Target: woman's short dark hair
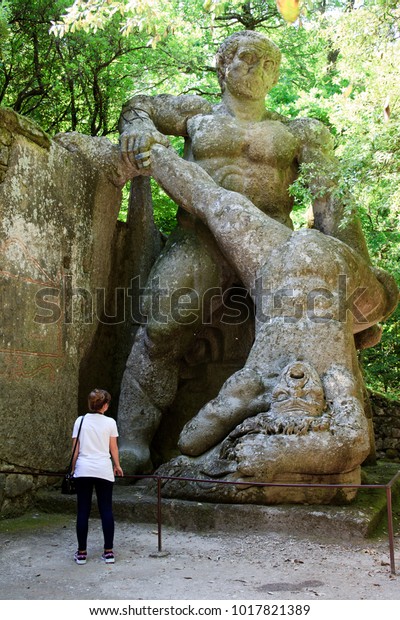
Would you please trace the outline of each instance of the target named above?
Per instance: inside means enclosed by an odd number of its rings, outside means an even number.
[[[96,388],[89,394],[88,399],[88,403],[89,411],[96,412],[100,410],[105,404],[109,404],[111,400],[111,395],[105,390]]]

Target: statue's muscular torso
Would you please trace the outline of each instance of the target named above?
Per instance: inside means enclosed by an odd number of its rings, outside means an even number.
[[[189,139],[189,147],[186,153],[187,158],[194,161],[207,171],[217,184],[226,189],[243,194],[261,210],[277,221],[292,227],[289,216],[294,202],[288,192],[288,188],[298,175],[297,157],[299,149],[299,141],[286,125],[278,120],[267,119],[257,122],[243,122],[233,117],[218,106],[212,114],[195,116],[188,121],[187,128]]]
[[[327,166],[329,177],[333,153],[329,131],[318,121],[311,119],[286,119],[266,109],[262,120],[245,121],[230,114],[224,102],[214,106],[198,95],[157,95],[133,97],[124,107],[120,118],[121,150],[125,154],[149,153],[152,144],[164,141],[168,135],[182,136],[186,138],[185,158],[195,162],[208,172],[220,187],[243,194],[261,210],[275,220],[292,228],[290,214],[294,203],[288,189],[298,176],[300,163],[314,162],[321,174],[318,183],[322,186],[325,179],[323,169]],[[315,226],[324,233],[339,236],[335,212],[331,213],[319,196],[313,203]],[[188,216],[181,214],[179,218],[182,224]],[[312,190],[320,193],[320,188],[316,187]]]

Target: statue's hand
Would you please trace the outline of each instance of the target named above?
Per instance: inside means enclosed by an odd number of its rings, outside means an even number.
[[[151,166],[151,147],[155,144],[160,144],[166,147],[171,146],[167,137],[161,133],[154,127],[153,129],[140,127],[140,123],[137,123],[138,127],[133,124],[122,133],[119,140],[122,159],[127,164],[132,166],[138,170],[142,170]]]

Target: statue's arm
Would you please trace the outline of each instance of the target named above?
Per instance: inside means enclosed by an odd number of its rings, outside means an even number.
[[[292,129],[300,139],[299,165],[304,164],[304,172],[312,196],[313,218],[313,227],[328,235],[335,237],[349,245],[370,264],[368,250],[359,219],[349,205],[351,199],[349,195],[340,190],[339,165],[333,149],[333,138],[329,131],[321,122],[311,119],[298,119],[291,122]]]
[[[159,95],[155,96],[136,96],[126,103],[122,110],[119,122],[121,156],[139,169],[150,165],[149,152],[152,145],[157,143],[169,147],[168,135],[187,136],[187,121],[192,117],[198,114],[207,114],[211,112],[211,104],[197,95]]]

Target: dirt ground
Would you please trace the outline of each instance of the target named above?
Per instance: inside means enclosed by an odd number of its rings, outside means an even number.
[[[259,534],[215,532],[205,534],[177,531],[169,527],[163,527],[163,552],[159,555],[157,532],[153,525],[117,522],[115,542],[116,564],[106,566],[100,559],[102,548],[101,526],[98,519],[91,519],[88,548],[89,557],[86,565],[77,566],[72,558],[76,548],[74,516],[68,515],[49,515],[34,513],[23,518],[0,522],[0,543],[1,565],[0,599],[5,600],[194,600],[377,600],[398,601],[400,597],[400,576],[390,575],[388,538],[376,541],[346,542],[341,543],[301,538],[275,533]],[[397,569],[400,575],[400,538],[396,537],[395,556]]]

